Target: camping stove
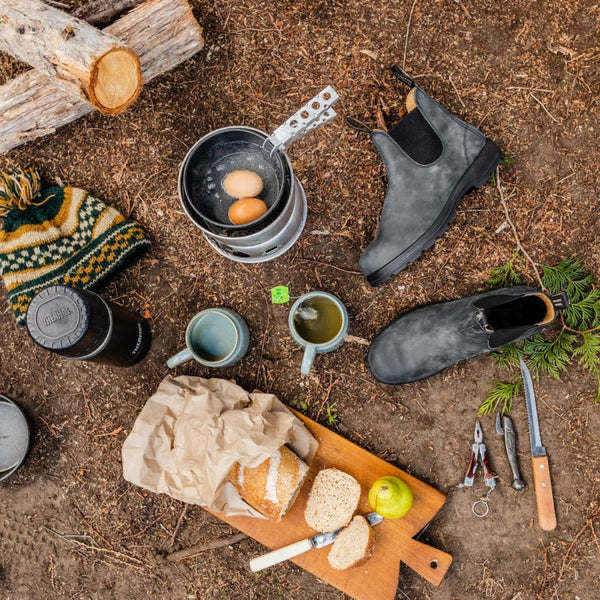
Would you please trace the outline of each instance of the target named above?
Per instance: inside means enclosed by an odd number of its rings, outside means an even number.
[[[220,254],[236,262],[249,263],[265,262],[281,256],[296,242],[304,228],[307,216],[307,200],[301,184],[295,176],[285,147],[335,117],[336,113],[331,107],[338,99],[336,92],[329,85],[270,135],[253,128],[236,126],[219,129],[204,136],[190,150],[182,162],[178,180],[178,190],[180,201],[187,216],[201,229],[206,240]],[[224,176],[238,169],[248,169],[260,175],[266,185],[260,197],[268,207],[266,213],[254,221],[241,225],[234,225],[227,217],[228,209],[234,200],[223,189]]]
[[[220,254],[234,261],[244,263],[258,263],[272,260],[282,255],[293,246],[303,231],[307,217],[307,202],[305,193],[298,179],[292,174],[287,197],[282,199],[282,210],[273,221],[256,228],[250,229],[244,232],[232,232],[214,227],[202,219],[193,209],[186,198],[182,180],[183,176],[183,166],[180,171],[178,184],[179,198],[186,214],[202,231],[207,242]]]

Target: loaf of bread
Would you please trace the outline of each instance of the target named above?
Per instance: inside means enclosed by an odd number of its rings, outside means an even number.
[[[304,516],[307,524],[312,528],[321,532],[330,532],[348,525],[358,506],[361,492],[360,484],[350,475],[335,468],[328,468],[320,471],[315,478],[306,504]]]
[[[339,570],[343,570],[360,565],[365,562],[372,556],[374,543],[374,533],[372,528],[364,516],[355,516],[347,527],[338,534],[328,555],[328,561],[333,568]]]
[[[300,491],[308,473],[308,467],[295,453],[285,446],[281,446],[272,456],[255,467],[242,467],[238,462],[234,465],[229,474],[228,479],[237,489],[243,499],[267,518],[278,521],[288,512]]]

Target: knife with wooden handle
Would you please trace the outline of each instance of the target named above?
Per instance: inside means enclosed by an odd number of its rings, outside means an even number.
[[[335,531],[321,533],[270,552],[250,560],[250,567],[253,572],[259,571],[279,563],[295,557],[314,548],[320,548],[332,544],[343,527]],[[371,527],[383,521],[383,517],[376,512],[372,512],[365,516]]]
[[[417,572],[432,584],[439,586],[452,561],[451,555],[412,538],[405,538],[397,542],[404,547],[403,562],[410,568]],[[270,552],[250,560],[250,567],[253,572],[259,571],[295,557],[314,548],[321,548],[333,543],[341,529],[333,532],[321,533]],[[384,520],[378,513],[372,512],[365,516],[372,527]]]
[[[524,361],[520,359],[521,370],[524,382],[525,396],[528,416],[532,455],[533,474],[536,497],[539,526],[543,530],[549,531],[555,529],[557,525],[549,465],[546,449],[542,446],[534,390],[531,375]]]

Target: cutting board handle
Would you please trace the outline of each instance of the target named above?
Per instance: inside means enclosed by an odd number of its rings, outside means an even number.
[[[442,581],[452,561],[453,557],[449,554],[411,538],[402,542],[404,549],[402,557],[402,562],[434,585],[438,586]]]

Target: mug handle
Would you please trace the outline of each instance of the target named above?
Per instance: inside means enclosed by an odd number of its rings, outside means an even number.
[[[171,369],[176,367],[192,359],[193,355],[191,351],[187,348],[186,348],[170,358],[167,362],[167,366]]]
[[[310,371],[316,355],[316,345],[308,344],[305,349],[302,362],[301,371],[301,375],[308,375]]]

